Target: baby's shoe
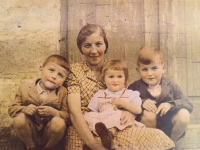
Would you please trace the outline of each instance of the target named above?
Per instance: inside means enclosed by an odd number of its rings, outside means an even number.
[[[102,122],[99,122],[95,124],[95,128],[96,132],[99,136],[103,145],[106,149],[111,149],[113,137],[114,137],[111,131],[110,132]]]

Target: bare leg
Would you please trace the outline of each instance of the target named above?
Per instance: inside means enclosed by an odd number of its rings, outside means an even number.
[[[14,129],[18,137],[23,141],[26,146],[27,149],[34,147],[35,147],[35,143],[33,141],[32,133],[32,129],[31,127],[32,123],[30,119],[23,113],[21,113],[16,117],[15,117],[13,121],[14,127]]]
[[[150,112],[145,110],[144,109],[143,114],[141,118],[141,121],[140,122],[146,125],[146,127],[152,128],[156,128],[156,121],[157,117],[156,113],[152,112]]]
[[[65,122],[62,118],[56,117],[54,117],[47,125],[46,129],[48,140],[48,141],[45,147],[48,148],[54,147],[64,136],[66,132],[66,126]]]
[[[173,126],[171,136],[171,138],[174,142],[178,140],[183,133],[185,132],[190,121],[190,112],[189,114],[188,110],[184,109],[180,109],[177,113],[172,119]]]
[[[107,129],[113,134],[113,137],[115,135],[118,129],[115,127]]]

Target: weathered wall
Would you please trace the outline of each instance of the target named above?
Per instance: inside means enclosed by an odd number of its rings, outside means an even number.
[[[61,50],[60,49],[60,45],[65,49],[65,37],[66,30],[64,26],[61,27],[61,18],[63,18],[61,11],[66,11],[63,7],[67,5],[62,5],[61,4],[60,0],[36,0],[32,1],[22,0],[8,0],[4,1],[1,1],[0,6],[0,118],[1,121],[0,126],[6,126],[10,124],[10,119],[7,114],[7,109],[9,104],[13,98],[19,85],[23,82],[28,80],[37,78],[40,65],[47,56],[53,54],[59,54]],[[61,3],[65,4],[65,0]],[[64,54],[63,50],[62,52],[63,56]]]

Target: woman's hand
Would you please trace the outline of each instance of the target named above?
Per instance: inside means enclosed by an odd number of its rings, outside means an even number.
[[[37,109],[38,113],[42,116],[54,116],[54,117],[59,115],[58,109],[57,111],[55,108],[48,106],[38,106]]]
[[[30,115],[34,115],[36,113],[37,109],[37,107],[35,105],[31,104],[23,108],[22,112],[25,114]]]
[[[128,111],[123,111],[123,112],[120,119],[121,119],[121,124],[124,125],[134,125],[136,115],[135,115],[132,113]]]
[[[171,104],[166,102],[167,103],[161,103],[158,108],[156,112],[156,114],[159,114],[160,112],[160,116],[166,115],[165,114],[171,109],[172,105]]]
[[[156,104],[156,102],[152,100],[148,99],[147,100],[146,99],[142,105],[143,108],[148,111],[152,112],[156,112],[157,110],[157,108],[155,104]]]
[[[68,104],[70,112],[70,117],[74,127],[78,135],[84,142],[89,147],[93,150],[106,150],[103,146],[101,142],[101,141],[96,140],[90,130],[86,121],[83,116],[81,109],[81,104],[80,93],[71,93],[69,94],[68,95]]]
[[[91,149],[94,150],[107,150],[105,147],[104,148],[101,142],[101,141],[94,139],[94,140],[90,146]]]

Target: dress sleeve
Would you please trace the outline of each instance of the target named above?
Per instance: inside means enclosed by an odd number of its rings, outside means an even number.
[[[90,102],[88,106],[89,109],[95,112],[99,112],[98,105],[98,93],[99,92],[95,93]]]
[[[67,89],[68,94],[73,93],[80,93],[80,85],[75,74],[74,74],[72,71],[69,75],[66,83],[65,86]]]
[[[130,91],[130,99],[132,104],[142,105],[142,101],[140,97],[140,93],[137,91]]]
[[[61,95],[60,93],[61,97],[60,95],[61,102],[60,105],[60,109],[58,110],[60,114],[63,119],[67,120],[67,123],[71,122],[70,121],[69,113],[69,109],[67,103],[67,92],[66,88],[61,87],[60,90]]]

